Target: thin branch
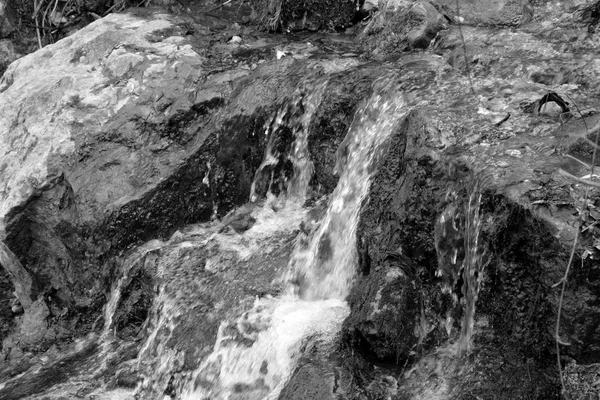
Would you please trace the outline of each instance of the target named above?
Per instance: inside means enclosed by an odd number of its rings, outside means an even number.
[[[585,167],[588,168],[592,168],[590,164],[588,164],[581,160],[569,154],[565,154],[565,157],[569,158],[579,163]],[[570,176],[568,177],[572,177],[574,176],[569,174]],[[563,176],[565,176],[564,174]],[[560,174],[560,171],[559,172]]]
[[[577,182],[591,187],[600,188],[600,183],[579,178],[567,172],[562,169],[558,169],[558,173],[568,178]]]
[[[43,27],[38,27],[37,16],[35,20],[36,26],[36,33],[38,41],[38,45],[41,50],[43,47],[41,37],[41,29],[43,29]]]
[[[219,5],[208,10],[207,12],[211,12],[216,10],[230,3],[231,3],[232,0],[229,0]]]

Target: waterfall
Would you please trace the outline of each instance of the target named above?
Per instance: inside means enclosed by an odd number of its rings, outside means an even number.
[[[317,206],[307,204],[313,171],[308,145],[310,124],[322,100],[327,81],[320,78],[302,84],[266,127],[268,142],[264,160],[256,174],[250,202],[243,207],[255,222],[245,231],[235,232],[227,226],[227,219],[189,226],[166,241],[154,240],[136,248],[119,263],[119,271],[104,309],[104,326],[100,337],[91,334],[72,354],[76,359],[70,365],[90,380],[109,371],[120,356],[114,330],[123,293],[139,268],[147,268],[150,258],[156,282],[156,295],[142,330],[145,340],[138,353],[134,370],[144,378],[135,390],[135,398],[158,398],[165,393],[181,399],[244,400],[277,398],[296,367],[306,347],[333,344],[349,311],[346,299],[357,267],[356,232],[361,206],[368,194],[370,183],[385,149],[384,144],[406,113],[404,99],[391,76],[375,81],[372,94],[359,108],[337,154],[336,171],[339,176],[338,185],[329,198],[316,201]],[[192,352],[181,351],[173,341],[182,340],[181,329],[197,328],[202,325],[185,325],[192,315],[209,315],[190,313],[197,307],[208,307],[195,295],[205,285],[215,283],[217,298],[232,275],[240,273],[239,265],[262,266],[255,260],[268,260],[271,254],[282,254],[280,268],[268,266],[270,274],[278,273],[274,284],[269,276],[267,284],[277,296],[264,295],[252,301],[242,289],[232,309],[208,302],[218,329],[214,346],[194,347]],[[127,391],[111,391],[106,398],[134,395]],[[44,369],[50,374],[54,367],[65,363],[58,361]],[[201,336],[194,329],[187,338]],[[160,252],[160,257],[148,257],[153,252]],[[327,201],[327,208],[314,211]],[[224,307],[220,312],[213,312],[216,307]],[[97,388],[99,394],[107,388]]]
[[[268,140],[263,160],[257,171],[251,187],[250,201],[255,202],[264,192],[273,194],[274,185],[277,180],[276,173],[276,167],[284,168],[281,164],[289,162],[293,165],[293,176],[286,182],[288,197],[303,200],[308,188],[313,172],[313,166],[308,149],[308,140],[309,126],[320,102],[327,83],[327,79],[319,79],[312,84],[301,84],[294,92],[290,101],[282,107],[279,110],[267,125],[265,130]],[[287,130],[293,139],[289,149],[281,148],[285,146],[285,136]]]
[[[435,227],[435,244],[438,257],[438,268],[437,275],[444,277],[444,291],[452,293],[455,303],[459,300],[457,295],[453,292],[455,287],[461,282],[460,289],[461,301],[463,308],[463,315],[461,323],[461,330],[458,341],[458,354],[461,358],[469,353],[473,331],[476,304],[482,280],[485,265],[484,258],[485,251],[480,240],[482,220],[480,210],[483,190],[487,184],[488,177],[481,172],[468,177],[464,182],[460,182],[457,188],[451,188],[447,193],[450,203],[438,218]]]
[[[113,322],[121,297],[123,289],[129,281],[131,271],[139,262],[144,260],[145,256],[149,253],[157,250],[164,246],[164,243],[158,240],[152,240],[139,247],[122,262],[119,271],[119,277],[114,283],[108,300],[104,307],[103,313],[104,317],[104,322],[103,331],[101,335],[101,340],[105,348],[112,333]]]
[[[248,259],[254,254],[265,252],[269,242],[279,238],[293,235],[306,217],[307,211],[303,205],[313,171],[308,149],[308,128],[321,100],[327,81],[323,79],[317,79],[300,85],[294,92],[291,99],[281,107],[265,128],[268,141],[263,161],[258,169],[251,190],[250,201],[255,204],[264,194],[267,198],[262,206],[256,205],[251,214],[256,222],[251,228],[239,235],[231,236],[223,232],[224,227],[218,223],[211,226],[198,226],[169,241],[168,247],[199,246],[216,255],[207,259],[204,270],[219,270],[226,261],[221,255],[225,254],[241,262]],[[181,362],[176,351],[171,350],[167,344],[177,326],[177,319],[186,313],[181,307],[179,299],[170,297],[178,294],[167,295],[168,273],[159,262],[157,274],[162,282],[159,288],[159,294],[154,301],[147,324],[149,335],[139,354],[140,364],[150,372],[139,389],[144,394],[162,392],[169,382],[170,374]],[[250,315],[243,316],[240,321],[224,321],[219,329],[217,345],[233,339],[228,336],[229,324],[242,327],[261,323],[261,305],[257,304],[255,308],[255,322]],[[195,399],[193,382],[210,373],[206,370],[213,365],[211,356],[204,371],[197,371],[186,389],[190,397]],[[282,309],[272,317],[294,314],[292,309]],[[291,176],[285,177],[285,165],[291,166]],[[247,337],[252,335],[247,332],[241,332]],[[285,183],[284,189],[276,186]],[[266,304],[273,311],[273,304]],[[270,371],[275,372],[274,362]],[[243,369],[241,364],[237,370]],[[255,370],[261,370],[259,365]]]
[[[361,205],[369,190],[370,181],[383,150],[382,145],[389,136],[405,112],[405,100],[387,78],[375,82],[373,95],[358,111],[338,154],[339,183],[331,197],[328,209],[321,223],[307,236],[301,233],[284,276],[286,288],[280,296],[255,299],[254,307],[236,319],[225,321],[221,324],[213,351],[201,364],[183,390],[182,398],[221,400],[238,398],[251,399],[275,399],[289,378],[301,353],[302,344],[308,341],[332,342],[349,312],[345,299],[356,270],[356,230]],[[295,165],[308,166],[305,137],[297,134],[293,149],[303,162]],[[309,184],[310,177],[298,168],[291,185],[297,189]],[[305,135],[307,126],[305,116],[300,124]]]
[[[401,95],[383,84],[386,80],[375,83],[376,88],[381,84],[388,91],[381,93],[376,90],[372,97],[359,109],[346,137],[341,145],[337,155],[336,169],[341,175],[333,194],[327,214],[306,248],[297,250],[291,260],[290,267],[295,283],[294,287],[302,299],[315,300],[330,298],[345,299],[354,275],[357,257],[356,240],[356,230],[361,205],[370,188],[370,181],[381,154],[382,144],[389,136],[398,121],[405,104]]]

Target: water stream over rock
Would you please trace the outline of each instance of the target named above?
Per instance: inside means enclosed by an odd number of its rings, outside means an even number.
[[[215,348],[193,375],[193,381],[184,389],[183,399],[276,399],[307,342],[330,342],[336,335],[349,311],[344,300],[356,270],[356,229],[359,209],[368,190],[370,178],[376,169],[380,148],[405,111],[403,97],[391,83],[390,77],[376,82],[374,94],[358,112],[338,155],[340,179],[324,218],[314,222],[315,228],[307,235],[301,233],[284,276],[284,291],[276,298],[257,299],[252,309],[234,321],[223,322],[220,327]],[[297,135],[293,154],[307,154],[305,137]],[[305,170],[311,164],[304,162],[295,171],[293,186],[297,180],[307,182]],[[303,197],[295,188],[288,191],[292,201],[294,192]]]
[[[151,9],[103,18],[77,33],[13,64],[0,81],[0,198],[0,263],[7,273],[0,280],[0,336],[0,399],[60,400],[67,398],[105,399],[324,400],[511,398],[557,399],[561,397],[553,335],[558,297],[553,285],[564,276],[565,250],[581,221],[576,267],[571,269],[560,327],[561,362],[567,371],[589,370],[593,385],[597,375],[591,366],[600,358],[598,232],[600,198],[578,203],[571,182],[557,170],[587,179],[592,156],[590,128],[598,123],[598,34],[586,30],[568,3],[535,5],[535,17],[524,15],[510,30],[499,27],[527,8],[478,0],[459,15],[429,2],[393,2],[353,27],[355,35],[310,33],[266,34],[241,24],[191,22],[179,15]],[[478,11],[498,6],[491,17],[480,21]],[[456,175],[444,167],[461,165]]]
[[[452,293],[455,302],[459,301],[454,291],[458,285],[460,300],[463,310],[460,335],[458,339],[458,355],[462,357],[468,354],[471,348],[476,303],[483,279],[485,263],[483,246],[480,239],[482,225],[481,214],[481,202],[487,179],[485,173],[481,172],[468,178],[465,187],[449,189],[447,196],[452,200],[436,221],[435,232],[435,244],[438,257],[438,269],[435,273],[444,279],[443,290],[448,293]],[[461,202],[461,196],[467,197]],[[461,189],[467,193],[459,193]]]

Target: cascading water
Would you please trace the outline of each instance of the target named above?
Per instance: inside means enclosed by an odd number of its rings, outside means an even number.
[[[121,263],[120,275],[113,285],[109,299],[105,305],[103,310],[104,320],[104,324],[103,331],[101,335],[101,342],[106,345],[111,334],[113,326],[113,320],[117,310],[117,308],[121,299],[122,291],[130,278],[130,272],[139,262],[143,260],[148,253],[155,251],[164,246],[164,243],[158,240],[152,240],[139,247]]]
[[[443,277],[445,282],[444,290],[451,293],[459,283],[463,308],[463,315],[461,323],[461,330],[458,342],[458,353],[460,357],[465,356],[470,350],[473,328],[476,302],[483,278],[484,262],[484,250],[480,239],[482,222],[480,209],[483,190],[487,183],[487,176],[483,173],[478,173],[468,178],[464,185],[467,192],[468,199],[462,202],[460,189],[454,188],[449,190],[447,196],[451,201],[436,221],[435,232],[435,243],[438,256],[438,268],[437,275]],[[453,297],[458,301],[457,295]]]
[[[250,201],[254,202],[261,196],[261,190],[267,193],[272,193],[272,186],[275,180],[275,167],[279,164],[291,162],[293,169],[293,174],[287,185],[288,199],[304,200],[313,172],[313,167],[308,150],[308,140],[309,126],[316,109],[320,102],[327,83],[327,79],[320,79],[311,85],[302,85],[296,89],[290,101],[277,112],[265,129],[265,134],[269,136],[264,158],[256,173],[256,177],[251,187]],[[284,130],[289,130],[293,141],[290,149],[282,149],[277,145],[282,139]],[[285,158],[282,163],[280,158]]]
[[[332,342],[349,310],[345,298],[356,269],[356,229],[360,207],[368,192],[370,180],[375,170],[382,145],[404,113],[405,100],[389,83],[390,79],[382,79],[376,83],[374,93],[367,103],[359,109],[343,144],[344,148],[338,153],[341,175],[324,218],[310,237],[299,237],[284,279],[287,287],[278,298],[257,299],[253,308],[234,321],[226,321],[221,324],[214,350],[193,374],[193,378],[183,392],[183,399],[275,399],[290,375],[301,352],[302,345],[306,340]],[[306,141],[297,137],[294,148],[296,154],[307,155]],[[307,187],[310,176],[300,174],[302,180]]]
[[[306,216],[307,210],[302,207],[313,169],[308,153],[308,126],[319,104],[327,82],[320,78],[313,83],[301,86],[294,93],[291,100],[281,108],[265,129],[269,139],[263,161],[258,170],[251,191],[251,201],[256,201],[260,195],[267,194],[268,199],[263,206],[255,205],[251,214],[256,223],[243,234],[231,236],[223,233],[224,227],[218,225],[193,228],[184,235],[187,239],[183,242],[178,238],[173,238],[170,242],[171,247],[204,247],[211,256],[205,262],[204,269],[210,271],[222,270],[225,263],[243,262],[251,258],[253,254],[268,252],[269,243],[291,235],[296,231]],[[177,326],[177,319],[186,312],[181,308],[180,291],[168,294],[168,282],[161,284],[158,297],[154,302],[148,323],[150,334],[140,353],[140,362],[149,364],[150,372],[139,390],[143,393],[154,393],[162,391],[169,382],[171,371],[181,364],[178,354],[166,345]],[[274,187],[276,181],[281,182],[283,170],[275,170],[282,164],[291,164],[293,173],[287,184],[286,194],[279,188]],[[219,343],[228,340],[228,323],[224,322],[219,330]],[[194,392],[193,381],[202,379],[199,371],[186,390],[190,393]],[[159,275],[165,275],[164,281],[168,281],[167,273],[159,264]],[[238,323],[240,327],[251,322],[247,321]],[[276,198],[272,191],[280,195],[280,199]],[[242,332],[247,337],[250,333]],[[294,141],[286,143],[285,139]]]
[[[327,214],[306,248],[296,250],[290,263],[290,282],[297,282],[293,286],[304,300],[315,300],[331,298],[344,299],[348,293],[349,287],[355,272],[355,265],[357,257],[355,239],[360,207],[369,189],[369,184],[379,157],[383,143],[391,133],[405,104],[402,96],[388,87],[384,89],[377,87],[388,80],[383,80],[375,84],[377,89],[369,101],[357,111],[355,119],[337,154],[336,171],[342,175],[333,194]],[[378,92],[387,88],[388,92]]]
[[[119,344],[113,333],[117,314],[124,290],[130,283],[135,269],[147,268],[155,278],[157,294],[142,331],[146,339],[136,358],[127,363],[144,378],[135,390],[139,398],[160,398],[164,392],[181,399],[273,399],[277,397],[293,371],[305,345],[333,343],[349,310],[345,299],[356,270],[356,229],[361,206],[367,194],[386,141],[405,113],[405,101],[391,77],[376,80],[371,97],[357,110],[355,118],[338,152],[336,171],[340,177],[323,218],[316,220],[318,213],[306,207],[305,202],[313,170],[308,148],[309,127],[328,82],[320,78],[300,87],[267,127],[269,145],[252,189],[252,202],[245,206],[256,223],[244,232],[232,232],[225,221],[192,226],[174,234],[169,241],[151,241],[133,251],[121,264],[119,277],[115,282],[104,310],[104,327],[100,336],[92,334],[73,353],[77,358],[71,367],[89,379],[105,374],[119,357]],[[279,278],[271,285],[279,295],[257,297],[252,305],[237,298],[238,305],[223,313],[213,348],[194,348],[191,354],[179,350],[172,342],[179,340],[182,321],[189,321],[189,310],[205,306],[194,297],[203,284],[196,277],[217,277],[233,265],[237,268],[260,254],[266,259],[288,244],[289,249],[277,271]],[[110,391],[98,386],[93,394],[99,398],[130,398],[134,393],[124,390]],[[189,265],[178,269],[168,260],[184,261],[180,254],[190,251]],[[287,163],[286,169],[277,170],[277,163]],[[289,135],[283,142],[277,143],[278,136]],[[259,197],[266,194],[266,201],[255,202]],[[43,372],[52,377],[52,366]],[[192,371],[183,365],[199,365]],[[147,257],[151,253],[159,253],[160,257]],[[63,389],[59,384],[55,392],[60,394]]]

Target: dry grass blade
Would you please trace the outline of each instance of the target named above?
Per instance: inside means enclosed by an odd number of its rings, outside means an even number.
[[[600,183],[583,179],[577,177],[567,172],[562,169],[558,169],[559,174],[577,182],[591,187],[600,188]]]
[[[571,155],[567,154],[566,153],[565,157],[569,158],[581,164],[582,165],[587,168],[591,168],[591,165],[586,163],[583,161]],[[571,174],[566,173],[568,174],[566,175],[563,174],[563,176],[573,177],[575,177]],[[561,173],[562,170],[559,170],[559,173]]]

